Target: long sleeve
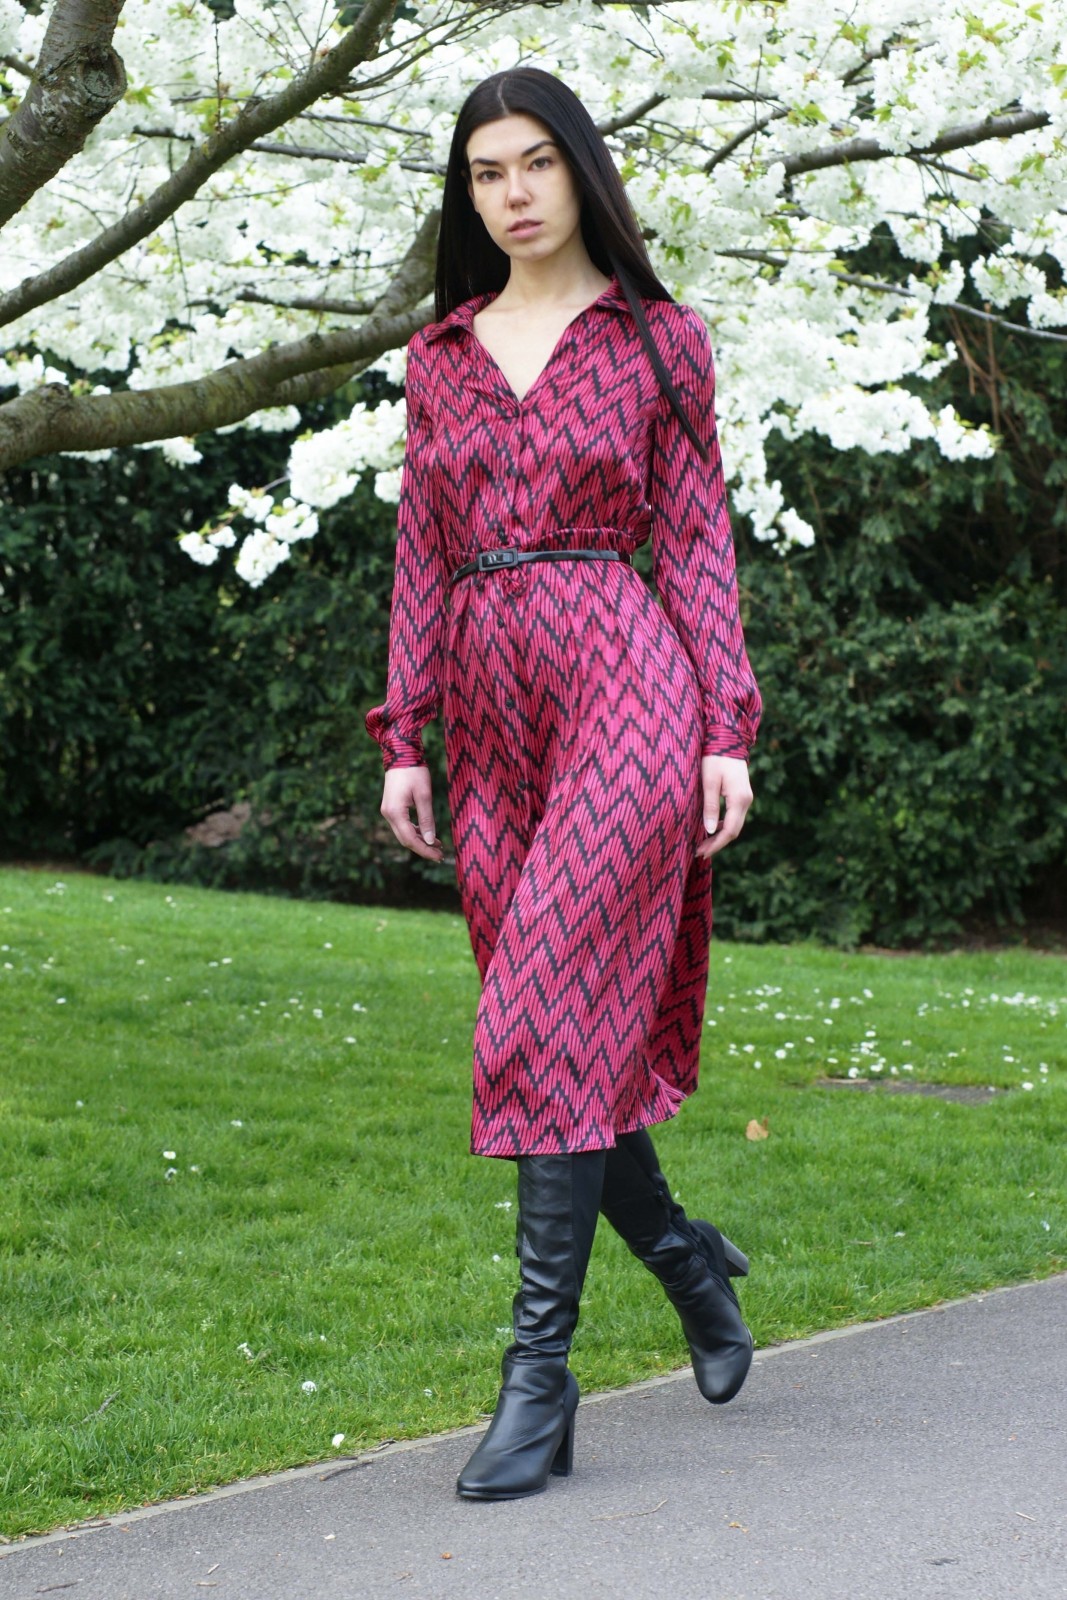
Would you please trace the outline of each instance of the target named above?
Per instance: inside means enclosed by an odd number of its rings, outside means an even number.
[[[702,692],[704,711],[702,754],[747,758],[755,740],[763,705],[747,654],[739,612],[734,549],[714,413],[714,368],[708,329],[692,307],[681,306],[655,330],[667,369],[692,424],[708,446],[710,460],[703,462],[664,394],[660,400],[650,472],[650,497],[653,513],[653,580],[665,611],[693,663]]]
[[[424,349],[420,330],[409,343],[406,381],[407,431],[398,510],[395,574],[391,605],[386,700],[373,708],[364,716],[367,731],[381,747],[384,770],[426,764],[420,729],[438,713],[441,695],[447,578],[443,546],[428,490],[432,422],[428,407]]]

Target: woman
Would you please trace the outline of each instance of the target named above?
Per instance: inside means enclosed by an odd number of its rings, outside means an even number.
[[[535,1493],[570,1469],[578,1388],[566,1365],[599,1210],[661,1282],[679,1313],[702,1394],[719,1404],[736,1395],[752,1361],[752,1340],[729,1280],[748,1264],[710,1223],[691,1221],[672,1199],[647,1129],[672,1115],[696,1086],[711,929],[711,857],[738,834],[752,798],[746,763],[762,709],[739,622],[733,550],[713,412],[714,375],[707,330],[693,309],[677,304],[655,276],[610,153],[580,100],[550,73],[526,67],[496,74],[472,90],[459,113],[445,180],[436,282],[436,319],[408,344],[408,435],[402,479],[386,702],[367,713],[366,729],[381,745],[386,784],[381,809],[401,843],[428,860],[442,860],[420,730],[441,706],[459,892],[483,986],[475,1025],[472,1153],[517,1160],[519,1289],[494,1420],[457,1481],[461,1496],[496,1500]],[[658,602],[629,561],[651,534]]]

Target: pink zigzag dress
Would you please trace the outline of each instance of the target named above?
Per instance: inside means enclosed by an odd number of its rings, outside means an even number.
[[[666,301],[643,301],[653,335],[689,416],[711,448],[704,464],[663,396],[617,277],[610,286],[565,328],[546,365],[521,401],[472,329],[472,318],[494,295],[483,292],[416,334],[407,347],[408,434],[402,477],[385,702],[366,713],[366,730],[381,746],[384,769],[424,763],[420,729],[441,710],[458,887],[482,984],[474,1031],[472,1152],[497,1158],[611,1148],[617,1135],[670,1118],[696,1086],[711,934],[711,862],[694,857],[702,825],[701,755],[748,757],[762,710],[740,623],[733,546],[713,412],[714,374],[708,330],[693,308]],[[487,548],[615,548],[627,558],[651,536],[656,596],[628,560],[538,562],[448,579],[455,568]]]

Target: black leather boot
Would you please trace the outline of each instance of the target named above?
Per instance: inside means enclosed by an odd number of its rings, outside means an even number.
[[[730,1281],[731,1275],[747,1275],[748,1261],[710,1222],[689,1219],[671,1195],[647,1130],[619,1136],[616,1147],[607,1154],[601,1204],[602,1212],[630,1249],[658,1278],[679,1315],[700,1393],[713,1404],[726,1403],[738,1393],[752,1364],[753,1338],[742,1318],[739,1303]]]
[[[514,1340],[502,1358],[502,1385],[492,1423],[457,1480],[457,1493],[466,1498],[499,1500],[527,1496],[545,1490],[550,1474],[570,1475],[573,1457],[573,1431],[579,1391],[567,1361],[598,1217],[606,1151],[593,1151],[570,1156],[518,1157],[518,1210],[515,1247],[520,1263],[520,1287],[513,1301]]]

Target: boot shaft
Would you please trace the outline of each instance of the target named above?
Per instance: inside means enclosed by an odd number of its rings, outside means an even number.
[[[520,1286],[513,1302],[514,1342],[507,1353],[513,1359],[567,1356],[579,1314],[579,1306],[599,1214],[606,1151],[594,1151],[565,1156],[518,1157],[518,1213],[516,1225],[516,1251],[520,1267]]]

